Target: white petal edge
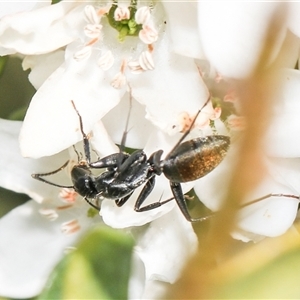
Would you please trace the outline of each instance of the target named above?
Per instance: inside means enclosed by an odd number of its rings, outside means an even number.
[[[18,141],[18,137],[22,122],[16,121],[12,121],[0,119],[0,138],[5,147],[0,147],[0,186],[19,193],[25,193],[38,202],[41,202],[45,199],[50,199],[57,196],[57,190],[51,186],[37,181],[31,177],[31,173],[36,173],[49,172],[55,170],[68,160],[68,156],[66,152],[61,153],[53,157],[45,158],[37,160],[31,159],[26,159],[21,156]],[[63,171],[58,173],[54,180],[60,183],[68,183],[69,176]]]
[[[64,2],[64,1],[54,5],[50,5],[46,7],[42,7],[32,11],[26,12],[22,14],[15,14],[5,17],[0,20],[0,51],[1,55],[13,54],[18,52],[27,55],[46,53],[57,49],[70,43],[78,36],[73,34],[77,32],[71,29],[83,23],[83,14],[81,17],[82,5],[78,7],[78,3],[74,2]]]

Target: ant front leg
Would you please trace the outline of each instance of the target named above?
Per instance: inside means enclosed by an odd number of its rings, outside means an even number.
[[[128,200],[131,196],[133,192],[133,190],[130,194],[123,198],[116,200],[115,201],[115,202],[118,207],[122,207]]]
[[[95,162],[90,163],[89,166],[92,168],[98,169],[99,168],[106,168],[110,169],[110,168],[114,169],[118,167],[120,162],[121,162],[122,165],[123,163],[129,156],[128,154],[120,152],[121,153],[115,153],[107,156]]]
[[[150,194],[152,191],[155,185],[155,176],[152,176],[147,182],[139,195],[134,208],[136,212],[142,212],[147,211],[160,207],[165,204],[169,202],[175,198],[171,198],[164,201],[160,201],[152,203],[143,207],[141,207],[141,206]]]

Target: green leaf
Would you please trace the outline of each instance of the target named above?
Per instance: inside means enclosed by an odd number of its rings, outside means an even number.
[[[27,105],[20,107],[12,112],[8,115],[7,119],[17,121],[23,121],[25,117],[28,107],[28,105]]]
[[[6,65],[7,59],[8,61],[8,56],[0,56],[0,77],[3,73],[4,69]]]
[[[39,299],[47,300],[54,299],[127,299],[129,278],[130,274],[131,256],[133,245],[133,240],[123,233],[119,231],[101,227],[93,230],[84,237],[79,243],[76,250],[68,255],[58,264],[50,278],[47,289],[40,295]]]

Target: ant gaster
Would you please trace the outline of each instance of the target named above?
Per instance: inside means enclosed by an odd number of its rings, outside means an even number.
[[[189,213],[180,183],[193,181],[204,176],[216,168],[226,155],[230,144],[230,137],[221,135],[214,135],[192,139],[184,142],[183,141],[190,132],[198,116],[202,110],[210,100],[210,97],[201,108],[200,108],[188,129],[182,136],[173,148],[162,161],[163,150],[159,150],[155,152],[148,158],[143,150],[136,150],[130,155],[121,151],[124,146],[127,132],[126,129],[123,135],[120,152],[109,155],[94,162],[91,162],[90,145],[88,138],[83,129],[83,123],[82,118],[73,101],[71,101],[73,107],[79,118],[80,129],[83,137],[83,144],[85,157],[85,161],[80,161],[72,168],[71,173],[72,186],[66,186],[53,183],[43,178],[58,172],[67,166],[68,162],[58,169],[54,171],[47,173],[32,174],[32,177],[43,182],[59,187],[66,188],[72,188],[86,200],[90,205],[99,210],[98,200],[103,198],[114,200],[117,206],[122,207],[131,196],[137,187],[144,185],[137,199],[134,206],[135,211],[140,212],[151,210],[161,206],[174,199],[175,199],[181,211],[187,220],[191,222],[204,220],[206,218],[192,218]],[[155,186],[155,178],[162,174],[170,180],[170,186],[173,194],[173,198],[162,201],[158,201],[147,205],[142,206],[145,201]],[[93,176],[91,169],[107,169],[98,176]]]

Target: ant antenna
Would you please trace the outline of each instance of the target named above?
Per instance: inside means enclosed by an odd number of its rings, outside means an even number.
[[[76,145],[73,145],[73,149],[77,156],[78,163],[81,159],[81,158],[75,146]]]
[[[128,83],[129,93],[129,108],[126,121],[125,130],[123,134],[120,146],[120,152],[123,152],[125,147],[127,135],[129,131],[128,129],[130,116],[132,108],[132,90],[130,85]]]
[[[71,100],[72,105],[77,114],[79,118],[80,125],[80,129],[83,137],[83,141],[84,147],[85,157],[88,164],[90,163],[91,158],[90,153],[90,149],[89,144],[88,137],[85,133],[83,129],[83,123],[82,118],[77,109],[73,100]]]
[[[73,188],[73,186],[62,185],[54,183],[43,178],[43,177],[48,176],[55,174],[64,169],[68,165],[69,161],[69,159],[67,162],[62,165],[62,166],[55,170],[47,173],[38,173],[30,175],[33,176],[31,177],[45,183],[50,184],[50,185],[62,188]]]

